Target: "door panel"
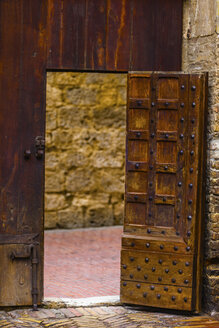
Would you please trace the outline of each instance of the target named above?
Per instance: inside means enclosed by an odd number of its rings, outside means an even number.
[[[121,269],[121,302],[184,310],[200,310],[200,279],[201,275],[200,264],[200,248],[202,225],[200,202],[197,197],[197,193],[202,183],[200,175],[204,159],[203,143],[204,139],[204,116],[206,96],[206,75],[202,74],[192,75],[172,73],[129,73],[128,78],[127,130],[126,181],[124,234],[122,238]],[[145,109],[138,109],[142,104]]]

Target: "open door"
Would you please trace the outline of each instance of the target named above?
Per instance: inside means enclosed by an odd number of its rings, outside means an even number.
[[[202,236],[202,219],[204,200],[203,196],[204,184],[205,147],[204,130],[205,123],[207,74],[157,73],[147,73],[133,72],[128,74],[127,129],[126,156],[126,179],[124,231],[122,239],[121,266],[121,301],[127,303],[181,310],[200,310],[200,299],[202,260],[201,242]]]

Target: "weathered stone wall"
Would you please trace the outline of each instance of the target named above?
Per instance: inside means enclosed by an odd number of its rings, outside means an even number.
[[[123,216],[124,172],[125,142],[125,115],[127,75],[122,74],[81,73],[63,72],[48,72],[47,80],[46,157],[45,209],[45,228],[73,228],[121,224]]]
[[[208,153],[207,184],[206,212],[205,219],[205,264],[203,302],[205,309],[213,313],[219,312],[219,183],[219,90],[219,43],[217,27],[217,12],[219,8],[219,0],[192,0],[188,1],[184,1],[184,16],[183,39],[183,70],[190,72],[198,72],[209,71],[209,90],[208,121]]]

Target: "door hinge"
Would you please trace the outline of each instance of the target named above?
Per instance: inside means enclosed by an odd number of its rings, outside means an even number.
[[[37,159],[41,159],[43,157],[45,148],[45,139],[41,136],[37,136],[35,139],[36,155],[36,157]]]
[[[37,266],[39,262],[38,260],[37,251],[37,245],[39,245],[39,243],[37,241],[36,243],[28,245],[25,246],[23,252],[16,252],[16,250],[13,250],[10,255],[10,258],[12,261],[17,260],[27,259],[31,259],[32,273],[32,292],[31,290],[32,296],[33,310],[36,311],[37,311],[38,294],[37,281]]]

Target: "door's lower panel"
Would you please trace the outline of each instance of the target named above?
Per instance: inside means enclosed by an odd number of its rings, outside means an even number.
[[[156,307],[173,309],[182,310],[193,310],[192,305],[192,288],[186,287],[181,287],[165,285],[157,284],[151,284],[134,281],[121,280],[121,302],[129,304],[134,304],[148,306]]]

